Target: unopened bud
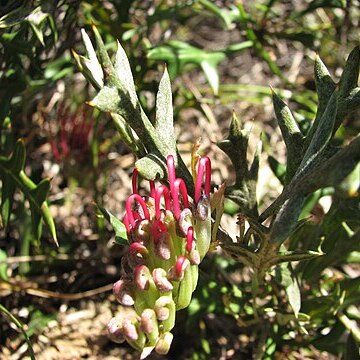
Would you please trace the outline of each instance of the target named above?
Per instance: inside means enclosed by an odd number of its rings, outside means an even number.
[[[125,339],[122,328],[122,323],[118,318],[114,317],[109,322],[107,326],[107,329],[109,337],[111,340],[117,343],[121,343],[125,341]]]
[[[113,292],[117,299],[120,303],[121,304],[125,306],[130,306],[134,305],[134,300],[129,290],[126,288],[127,282],[123,280],[118,280],[113,286]]]
[[[157,319],[160,321],[164,321],[168,319],[170,315],[170,314],[173,307],[175,312],[175,306],[173,300],[168,296],[162,296],[156,300],[154,308],[156,315]]]
[[[126,338],[132,341],[136,341],[138,339],[139,335],[135,325],[133,323],[130,319],[125,319],[123,323],[123,333]]]
[[[139,242],[133,242],[129,247],[129,252],[137,255],[141,255],[142,257],[146,257],[148,254],[148,249],[144,245]]]
[[[189,227],[193,226],[192,225],[192,214],[190,209],[188,208],[184,208],[180,214],[180,216],[178,222],[179,228],[182,233],[183,237],[184,236],[187,234]]]
[[[170,268],[168,275],[168,279],[171,281],[180,281],[183,279],[186,267],[190,264],[189,260],[184,256],[179,256],[174,266]]]
[[[149,220],[145,219],[142,220],[137,222],[133,233],[138,242],[139,240],[144,243],[146,243],[151,233],[150,224]]]
[[[169,260],[171,256],[170,241],[170,237],[168,233],[167,232],[159,235],[159,236],[155,243],[155,254],[159,257],[164,260]]]
[[[196,219],[200,220],[201,221],[205,221],[208,217],[210,209],[210,202],[208,198],[205,194],[202,194],[196,206]]]
[[[156,314],[154,310],[148,308],[143,311],[141,315],[141,328],[146,334],[150,334],[154,332],[155,328],[157,328],[157,321]]]
[[[173,288],[173,286],[167,277],[167,273],[164,269],[160,268],[155,268],[152,273],[155,284],[158,289],[162,292],[171,291]]]
[[[134,273],[134,277],[135,283],[138,289],[143,290],[147,290],[149,287],[149,283],[151,276],[150,272],[147,266],[143,265],[139,265],[135,267]]]
[[[163,333],[159,339],[155,347],[155,350],[158,354],[165,355],[167,354],[170,348],[173,338],[173,334],[170,332],[165,332],[167,333]]]
[[[164,307],[157,307],[155,313],[156,311],[156,316],[159,321],[164,321],[168,319],[170,315],[170,310],[168,308]]]
[[[188,258],[190,261],[191,265],[199,265],[201,261],[199,252],[194,246],[193,248],[190,252],[188,256]]]

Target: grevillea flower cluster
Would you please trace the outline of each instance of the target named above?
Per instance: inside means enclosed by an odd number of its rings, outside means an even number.
[[[201,157],[198,162],[196,174],[194,174],[195,188],[194,202],[189,199],[187,188],[183,179],[176,177],[174,159],[170,154],[167,158],[168,185],[158,185],[150,180],[150,194],[146,198],[138,193],[138,171],[134,171],[132,179],[133,192],[126,201],[126,213],[123,221],[126,227],[129,243],[127,253],[122,257],[121,272],[121,279],[114,284],[113,291],[121,306],[120,314],[109,321],[108,328],[111,339],[117,342],[126,341],[141,352],[141,360],[154,350],[160,354],[167,354],[173,338],[171,331],[175,325],[175,312],[188,306],[198,280],[198,266],[209,249],[211,238],[210,182],[211,172],[211,165],[209,157]]]
[[[57,117],[59,122],[59,130],[57,135],[51,137],[50,142],[53,155],[58,162],[63,161],[72,157],[77,163],[83,163],[88,160],[90,153],[90,138],[91,134],[94,129],[94,122],[89,113],[88,109],[84,108],[80,108],[73,112],[62,102],[59,106],[57,113]]]

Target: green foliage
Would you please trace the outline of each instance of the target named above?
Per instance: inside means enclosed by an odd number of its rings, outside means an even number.
[[[287,163],[281,174],[280,165],[273,157],[271,161],[279,177],[284,176],[284,184],[283,193],[259,216],[256,194],[261,147],[256,150],[253,161],[248,165],[247,154],[249,141],[249,131],[244,130],[238,118],[234,114],[231,121],[228,138],[217,145],[228,155],[234,166],[236,176],[235,183],[227,188],[226,195],[239,206],[239,211],[244,220],[248,222],[248,229],[241,232],[237,242],[224,241],[220,243],[223,249],[236,260],[250,267],[254,273],[251,284],[253,297],[257,297],[261,288],[267,286],[265,275],[275,267],[274,279],[284,289],[293,312],[292,319],[301,331],[306,332],[304,324],[316,323],[316,316],[302,307],[300,285],[306,278],[300,270],[302,262],[312,260],[311,264],[319,264],[309,274],[319,273],[336,261],[330,255],[322,256],[329,251],[341,262],[353,251],[358,251],[356,244],[357,233],[343,224],[347,247],[342,243],[344,257],[338,257],[336,249],[327,247],[326,236],[322,230],[317,231],[322,235],[323,242],[313,242],[299,248],[288,249],[284,244],[295,232],[305,228],[307,223],[298,219],[305,206],[310,206],[307,197],[314,192],[343,184],[345,194],[355,194],[359,186],[358,165],[360,161],[359,138],[355,138],[351,143],[340,148],[335,148],[333,140],[336,129],[349,113],[357,108],[357,95],[352,96],[356,89],[359,72],[359,51],[356,47],[348,58],[338,89],[334,89],[334,84],[324,64],[318,58],[315,65],[319,107],[316,117],[309,129],[304,135],[288,106],[273,91],[273,100],[275,112],[287,150]],[[104,85],[90,104],[101,110],[119,115],[138,137],[145,154],[137,163],[137,168],[145,178],[152,180],[157,177],[164,178],[166,174],[157,169],[162,160],[157,155],[176,154],[176,146],[172,128],[171,91],[169,79],[166,71],[161,81],[157,101],[157,117],[153,125],[143,111],[137,99],[129,65],[125,58],[125,52],[119,47],[114,65],[110,59],[102,41],[95,28],[95,36],[98,48],[99,62],[104,74]],[[342,306],[346,292],[342,292],[338,303],[332,300],[323,308],[329,311],[329,306],[336,315]],[[284,323],[291,315],[277,312],[278,324]],[[83,72],[90,80],[94,77],[89,66]],[[271,341],[267,346],[267,353],[272,354],[275,349]],[[167,140],[160,129],[168,129]],[[300,265],[293,268],[290,263],[300,261]],[[267,218],[272,218],[269,225],[262,224]],[[116,66],[121,55],[122,67]],[[257,316],[265,310],[256,308]],[[185,181],[191,186],[191,180],[184,176]],[[203,345],[204,352],[208,353],[208,345]],[[338,222],[333,219],[329,221],[333,225]],[[164,146],[164,141],[173,147]],[[334,201],[333,205],[337,210],[338,206]],[[332,240],[330,245],[334,246],[336,242]],[[275,287],[271,286],[269,291],[274,291]],[[131,138],[128,133],[124,140]],[[340,224],[350,219],[346,217]]]
[[[201,68],[205,75],[207,80],[215,95],[217,96],[219,88],[219,78],[217,70],[218,64],[233,53],[243,50],[252,46],[252,42],[250,41],[232,45],[225,49],[213,52],[208,52],[190,45],[184,42],[176,41],[171,41],[148,51],[148,58],[152,60],[163,60],[168,64],[170,76],[174,78],[184,71],[185,66],[189,64],[195,64]]]
[[[42,230],[41,219],[45,222],[55,243],[58,245],[54,220],[51,215],[47,204],[46,199],[50,186],[50,179],[43,179],[40,183],[36,184],[28,177],[24,171],[25,161],[26,156],[25,151],[25,145],[21,139],[16,144],[13,154],[8,157],[0,157],[0,177],[3,185],[1,192],[1,202],[0,206],[2,222],[6,228],[10,218],[15,190],[18,188],[22,191],[29,202],[30,206],[32,220],[33,232],[35,239],[39,241],[41,236]]]
[[[114,154],[122,155],[130,151],[137,157],[136,167],[144,178],[159,180],[166,184],[166,155],[175,155],[178,175],[185,180],[192,197],[194,193],[193,178],[180,155],[174,125],[184,117],[198,118],[196,110],[209,121],[211,137],[230,159],[235,175],[233,184],[227,180],[224,217],[222,210],[213,214],[212,249],[219,245],[217,251],[205,258],[199,270],[200,280],[189,308],[181,313],[174,332],[180,334],[170,358],[188,355],[196,359],[220,358],[225,348],[239,350],[239,357],[272,359],[291,349],[298,356],[313,358],[315,351],[323,351],[351,360],[358,357],[359,333],[359,219],[360,140],[358,134],[357,112],[360,104],[359,77],[360,53],[356,46],[350,54],[341,75],[344,54],[356,44],[357,4],[352,2],[313,0],[290,4],[277,1],[225,2],[203,0],[145,2],[137,0],[50,3],[37,1],[1,5],[0,30],[0,231],[1,237],[0,262],[0,288],[5,294],[1,309],[20,330],[33,354],[29,337],[37,335],[55,315],[46,315],[41,307],[55,309],[61,301],[43,299],[29,308],[28,284],[36,283],[40,272],[43,278],[62,272],[56,284],[46,283],[46,287],[56,286],[60,300],[67,273],[78,274],[80,279],[87,279],[93,262],[67,262],[62,267],[48,259],[77,256],[86,249],[102,259],[91,280],[71,283],[70,290],[93,287],[93,280],[113,281],[108,265],[120,264],[121,251],[109,251],[105,245],[107,236],[104,218],[114,227],[116,244],[124,245],[128,242],[125,224],[103,206],[108,184],[107,169],[101,160],[111,148],[110,164],[115,166]],[[113,123],[96,119],[96,127],[91,140],[93,189],[83,188],[90,177],[77,162],[60,165],[61,187],[54,178],[59,195],[52,192],[49,202],[50,180],[41,174],[44,158],[48,167],[57,167],[45,145],[49,123],[58,121],[51,108],[59,95],[68,100],[70,117],[76,104],[90,98],[89,104],[110,115]],[[57,236],[48,203],[57,210],[79,205],[71,202],[78,188],[98,202],[98,241],[83,241],[83,234],[69,229],[67,224],[60,224]],[[272,99],[277,123],[284,141],[285,157],[273,143],[274,124],[260,110],[255,112],[255,129],[260,122],[263,135],[256,146],[245,121],[253,116],[253,109],[262,109]],[[265,157],[282,187],[275,199],[272,190],[260,199],[262,179]],[[58,254],[45,242],[39,242],[44,221],[53,240],[61,239]],[[12,307],[31,309],[28,327],[24,327],[12,314]],[[234,239],[223,229],[216,231],[222,217],[240,226]],[[244,83],[240,70],[260,69],[256,83]],[[219,133],[231,107],[235,108],[226,138],[219,141]],[[93,87],[88,87],[75,73],[75,64]],[[313,61],[314,65],[314,83],[305,65]],[[75,215],[83,220],[86,204],[81,204]],[[89,28],[94,23],[94,34],[89,36],[82,28]],[[203,28],[212,30],[208,37],[197,32]],[[38,255],[44,259],[39,265],[34,260]],[[71,47],[86,55],[74,53],[70,54]],[[163,75],[160,80],[156,78],[160,68]],[[217,170],[223,176],[223,163]],[[322,208],[327,200],[331,209]],[[11,296],[20,290],[22,296]],[[124,149],[119,139],[128,146]]]

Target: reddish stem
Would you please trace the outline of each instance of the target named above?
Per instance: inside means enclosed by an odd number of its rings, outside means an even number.
[[[155,182],[152,180],[149,181],[150,189],[150,196],[154,198],[156,196],[154,195],[155,189]]]
[[[161,202],[161,197],[164,197],[165,204],[165,208],[166,210],[170,209],[171,205],[170,204],[170,194],[168,189],[165,185],[161,185],[156,190],[155,188],[152,190],[153,196],[155,200],[155,215],[156,219],[160,219],[161,213],[161,208],[160,210]]]
[[[209,158],[210,157],[205,156],[201,158],[199,162],[198,169],[198,170],[196,178],[195,191],[195,202],[196,204],[199,200],[201,195],[203,180],[204,171],[205,173],[204,192],[207,197],[210,198],[211,173],[211,162]]]
[[[134,170],[132,174],[132,190],[133,194],[138,194],[138,173],[139,173],[137,169],[135,167]]]
[[[177,178],[174,182],[172,192],[173,203],[174,213],[176,220],[178,220],[180,216],[181,210],[180,205],[179,192],[181,195],[184,208],[188,208],[190,207],[188,199],[188,195],[187,190],[185,183],[183,179]]]
[[[156,243],[159,237],[159,235],[167,231],[167,228],[165,224],[160,220],[155,220],[152,226],[152,235],[155,243]]]
[[[171,192],[173,192],[174,183],[176,176],[175,169],[174,158],[172,155],[168,155],[167,160],[168,175],[168,179],[170,187]]]
[[[186,258],[185,256],[179,256],[176,262],[175,267],[175,271],[177,276],[180,278],[186,267],[186,262],[185,264]]]
[[[186,243],[186,249],[189,253],[192,249],[193,241],[194,239],[193,228],[191,225],[188,229],[186,237],[187,238]]]

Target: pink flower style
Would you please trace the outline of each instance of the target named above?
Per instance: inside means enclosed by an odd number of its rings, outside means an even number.
[[[198,162],[198,168],[195,177],[195,185],[194,206],[189,199],[187,188],[183,179],[176,177],[174,157],[170,154],[167,158],[168,185],[156,185],[154,181],[150,181],[150,195],[146,197],[140,195],[138,188],[138,170],[134,170],[132,180],[133,192],[126,201],[126,212],[123,221],[125,225],[130,245],[127,252],[122,258],[121,271],[121,279],[114,284],[113,292],[122,306],[119,315],[111,320],[108,326],[110,336],[114,341],[121,342],[126,341],[135,348],[142,351],[141,359],[149,355],[153,349],[160,354],[166,354],[169,350],[173,336],[170,332],[175,323],[175,312],[189,305],[192,293],[196,287],[198,278],[198,265],[208,251],[211,239],[211,220],[210,197],[211,163],[209,157],[201,157]]]

